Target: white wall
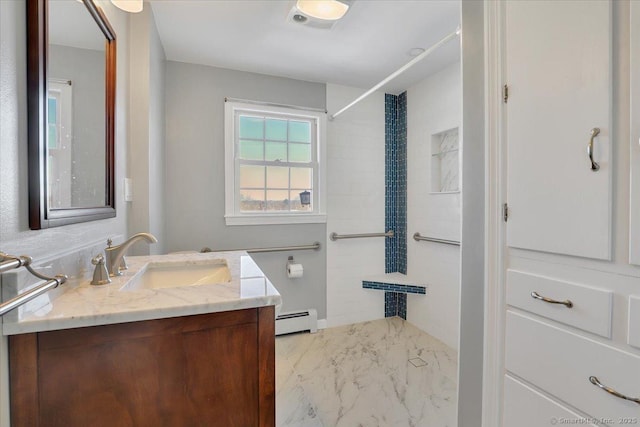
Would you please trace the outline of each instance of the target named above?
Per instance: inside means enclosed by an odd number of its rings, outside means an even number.
[[[225,207],[224,162],[224,99],[227,97],[324,109],[326,100],[325,85],[316,83],[206,66],[168,61],[166,65],[166,194],[167,251],[198,250],[206,246],[214,249],[229,249],[312,244],[316,241],[325,242],[326,224],[267,225],[253,226],[226,226],[224,218]],[[257,254],[253,257],[283,296],[283,312],[316,307],[319,319],[326,318],[326,269],[325,246],[319,251],[301,251]],[[288,280],[285,270],[288,254],[304,265],[304,278]]]
[[[460,240],[460,193],[430,194],[431,160],[431,135],[446,130],[460,126],[461,120],[461,88],[460,63],[456,62],[408,89],[407,96],[407,236],[408,275],[419,282],[428,284],[427,296],[408,294],[407,305],[407,320],[457,350],[459,333],[460,261],[460,247],[427,242],[417,242],[410,237],[417,231],[425,236],[455,240]]]
[[[116,202],[117,214],[115,218],[36,231],[28,230],[28,203],[26,75],[26,33],[25,0],[10,1],[0,1],[0,250],[10,253],[32,255],[36,262],[44,258],[51,258],[60,253],[69,251],[96,241],[106,241],[107,237],[126,234],[127,215],[122,196],[122,184],[127,162],[126,156],[128,120],[128,16],[106,1],[98,2],[111,22],[118,37],[116,108]],[[0,350],[0,425],[9,426],[6,343],[4,338]]]
[[[132,233],[139,232],[150,232],[158,238],[158,243],[151,245],[135,245],[129,253],[138,255],[166,253],[164,192],[165,176],[165,107],[164,103],[165,85],[165,71],[166,57],[158,35],[152,9],[146,6],[142,12],[131,15],[130,21],[131,43],[130,49],[131,107],[131,122],[130,135],[132,143],[129,147],[131,161],[128,175],[132,179],[134,199],[129,204],[129,229]]]
[[[383,232],[385,225],[385,115],[384,94],[379,92],[372,95],[328,124],[327,138],[328,208],[327,233],[336,232],[340,234],[375,232]],[[327,319],[329,327],[384,318],[384,292],[362,289],[362,280],[368,276],[385,274],[385,243],[383,238],[360,239],[332,241],[327,238]],[[337,111],[361,94],[364,90],[327,84],[327,108],[330,113]]]

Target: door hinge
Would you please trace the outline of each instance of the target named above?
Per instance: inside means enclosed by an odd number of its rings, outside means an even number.
[[[509,94],[509,89],[508,85],[505,84],[503,87],[503,102],[506,103],[508,102]]]
[[[509,208],[507,203],[504,203],[503,206],[503,218],[504,222],[507,222],[509,217]]]

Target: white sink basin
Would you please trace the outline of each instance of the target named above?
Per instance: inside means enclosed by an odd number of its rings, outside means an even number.
[[[153,262],[148,264],[145,270],[131,279],[122,289],[126,290],[155,289],[183,287],[227,283],[231,281],[231,274],[225,259],[215,259],[211,260],[193,262]]]

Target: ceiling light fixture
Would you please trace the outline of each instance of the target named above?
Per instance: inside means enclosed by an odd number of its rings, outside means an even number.
[[[348,4],[342,1],[336,0],[297,0],[296,8],[305,14],[317,19],[333,21],[340,19],[346,14],[349,8]]]
[[[112,4],[113,4],[120,9],[127,12],[133,13],[137,13],[143,11],[143,0],[111,0]]]

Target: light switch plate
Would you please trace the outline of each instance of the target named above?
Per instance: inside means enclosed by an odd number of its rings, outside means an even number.
[[[133,194],[132,179],[130,178],[125,178],[124,181],[124,198],[125,202],[129,202],[133,201]]]

